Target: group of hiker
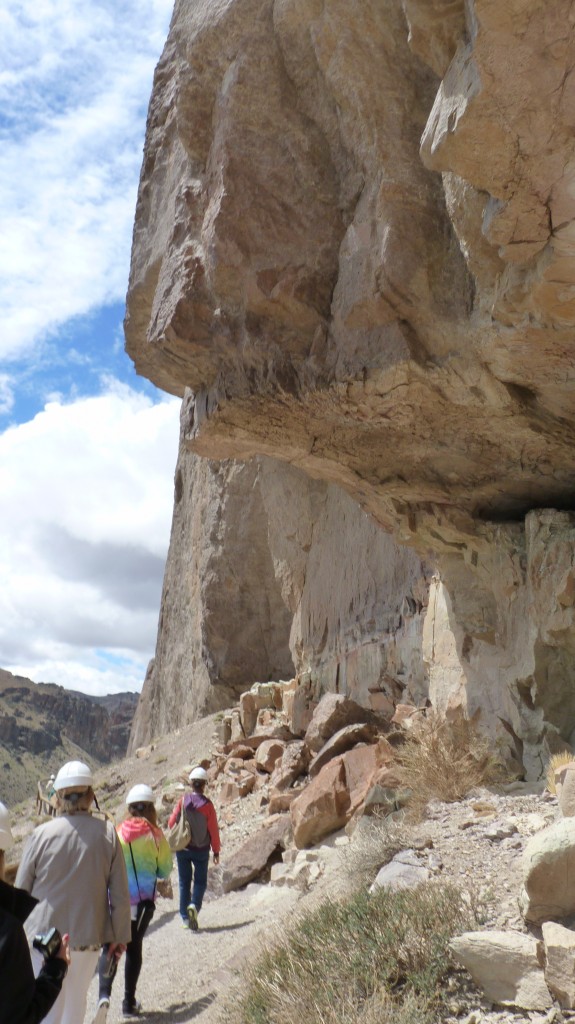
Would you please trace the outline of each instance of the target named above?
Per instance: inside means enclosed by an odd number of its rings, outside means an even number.
[[[142,1010],[135,993],[142,965],[142,942],[154,914],[158,881],[168,879],[172,870],[172,849],[158,821],[152,788],[143,782],[132,787],[126,796],[127,816],[116,829],[108,815],[99,812],[91,769],[81,761],[66,762],[53,780],[57,815],[35,828],[26,842],[13,887],[4,880],[4,852],[14,844],[8,809],[0,802],[0,975],[3,981],[0,1002],[0,1024],[80,1024],[85,1018],[88,991],[93,975],[98,970],[98,1006],[91,1024],[106,1024],[112,987],[121,957],[125,953],[123,1017],[136,1018]],[[196,932],[207,881],[210,849],[217,865],[220,851],[219,829],[214,805],[205,794],[208,773],[198,765],[189,775],[190,790],[176,803],[168,823],[168,831],[179,823],[183,814],[190,840],[184,848],[176,848],[179,880],[179,913],[183,926]]]

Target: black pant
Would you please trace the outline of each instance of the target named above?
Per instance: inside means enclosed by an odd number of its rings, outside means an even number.
[[[139,921],[131,920],[131,940],[127,946],[125,957],[125,985],[124,1002],[131,1006],[135,1003],[136,989],[142,965],[142,949],[143,939],[153,915],[153,910],[144,912]],[[110,998],[113,983],[117,970],[117,961],[115,961],[110,973],[106,974],[110,967],[110,962],[108,956],[108,946],[103,946],[98,965],[99,979],[99,999]]]

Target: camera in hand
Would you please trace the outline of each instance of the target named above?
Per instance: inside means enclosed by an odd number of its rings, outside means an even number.
[[[48,932],[43,935],[38,935],[33,938],[33,947],[41,952],[45,959],[53,958],[59,952],[62,940],[61,935],[54,926]]]

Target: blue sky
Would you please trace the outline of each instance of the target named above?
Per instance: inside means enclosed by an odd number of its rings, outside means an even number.
[[[10,0],[0,8],[3,61],[0,67],[0,293],[0,485],[2,496],[0,523],[0,667],[39,681],[49,681],[95,694],[140,688],[155,644],[161,586],[171,518],[174,468],[177,455],[179,402],[138,377],[123,348],[122,326],[136,195],[153,72],[167,35],[173,0]]]

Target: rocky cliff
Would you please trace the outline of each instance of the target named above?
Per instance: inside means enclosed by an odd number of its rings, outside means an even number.
[[[125,755],[138,698],[136,693],[114,694],[96,698],[49,683],[35,683],[28,679],[0,669],[0,763],[3,767],[0,799],[11,804],[35,792],[38,780],[57,770],[69,758],[87,759],[92,765],[108,763]]]
[[[127,349],[140,372],[184,400],[176,495],[194,491],[191,510],[176,509],[158,647],[142,701],[143,734],[200,706],[213,707],[250,677],[284,671],[288,645],[294,669],[313,668],[327,688],[408,691],[445,709],[460,704],[537,775],[545,749],[567,742],[575,728],[574,430],[575,204],[574,99],[575,18],[569,0],[402,0],[329,0],[176,0],[169,37],[155,77],[137,208],[126,324]],[[193,609],[184,612],[173,580],[190,570]],[[190,661],[183,677],[168,650],[176,644]],[[246,596],[259,578],[259,603],[252,616]],[[238,637],[260,658],[246,662]],[[243,506],[253,535],[239,525]],[[216,604],[230,608],[226,627]],[[257,560],[248,570],[246,550]]]

